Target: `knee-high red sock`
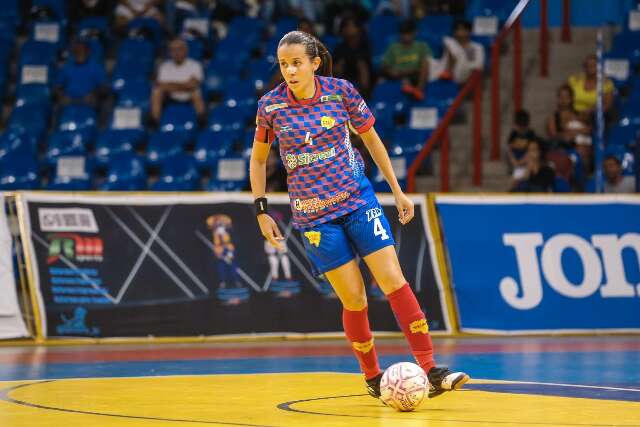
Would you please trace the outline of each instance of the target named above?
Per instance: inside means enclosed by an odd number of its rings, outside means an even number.
[[[408,341],[414,356],[419,365],[427,372],[436,365],[433,356],[433,346],[431,338],[428,331],[428,325],[425,317],[409,284],[405,284],[403,287],[389,294],[387,297],[400,326]]]
[[[369,324],[367,306],[363,310],[357,311],[351,311],[343,308],[343,325],[346,337],[350,342],[354,353],[359,362],[361,371],[364,373],[366,379],[372,378],[380,373],[377,355],[373,342],[373,338]]]

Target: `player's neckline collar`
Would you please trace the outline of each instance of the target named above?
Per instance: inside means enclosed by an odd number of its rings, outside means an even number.
[[[320,81],[317,76],[314,77],[315,85],[315,92],[313,97],[308,99],[304,99],[300,100],[296,99],[294,95],[288,86],[286,86],[287,94],[289,100],[291,104],[296,105],[307,105],[312,104],[317,102],[320,96],[321,90],[321,86]]]

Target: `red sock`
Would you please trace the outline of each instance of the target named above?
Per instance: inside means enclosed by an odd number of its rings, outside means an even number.
[[[431,338],[428,332],[428,325],[425,317],[409,284],[405,284],[403,287],[391,293],[387,297],[400,326],[408,341],[414,356],[419,365],[427,372],[436,365],[433,357],[433,346]]]
[[[376,351],[373,342],[373,337],[369,326],[367,306],[363,310],[357,311],[351,311],[343,308],[343,325],[346,336],[350,342],[354,353],[359,362],[361,371],[364,373],[366,379],[373,378],[381,372],[379,366]]]

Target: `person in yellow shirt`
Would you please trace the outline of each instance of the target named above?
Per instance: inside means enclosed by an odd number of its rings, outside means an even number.
[[[596,55],[592,54],[587,56],[583,64],[583,72],[570,76],[568,82],[574,94],[574,109],[587,123],[591,122],[593,114],[595,111],[597,99],[597,59]],[[605,78],[603,83],[603,109],[606,115],[613,105],[614,89],[613,83],[609,78]]]

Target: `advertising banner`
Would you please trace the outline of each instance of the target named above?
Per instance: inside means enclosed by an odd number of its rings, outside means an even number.
[[[452,284],[459,313],[461,331],[469,332],[510,333],[620,331],[640,331],[640,197],[616,195],[606,196],[443,196],[436,197],[436,204],[449,257]]]
[[[95,195],[24,193],[21,198],[30,245],[31,263],[42,308],[42,328],[45,336],[125,337],[130,336],[191,336],[225,334],[341,332],[341,306],[330,286],[322,277],[314,277],[304,252],[301,235],[292,227],[289,200],[286,195],[270,196],[270,211],[285,236],[285,250],[277,251],[265,242],[258,229],[251,195],[238,193],[142,195]],[[417,217],[407,226],[400,226],[392,197],[382,196],[381,201],[393,227],[404,274],[413,286],[426,313],[433,331],[451,331],[440,279],[433,271],[433,245],[429,243],[426,198],[415,196]],[[361,261],[367,289],[372,328],[379,331],[398,331],[396,321],[382,293]]]
[[[0,205],[4,208],[0,210],[0,339],[27,337],[28,333],[18,304],[12,254],[12,239],[5,210],[5,201],[4,196],[0,193]]]

